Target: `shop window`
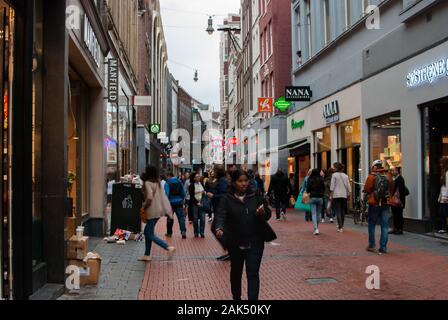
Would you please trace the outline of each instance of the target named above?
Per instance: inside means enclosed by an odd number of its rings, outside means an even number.
[[[340,138],[340,148],[342,149],[352,147],[361,143],[361,139],[360,118],[353,120],[340,124],[339,128]]]
[[[401,167],[402,163],[401,142],[401,122],[400,111],[392,114],[387,115],[374,119],[370,121],[370,156],[371,164],[374,160],[381,159],[385,168]]]
[[[331,127],[328,127],[323,129],[316,132],[315,131],[316,151],[317,153],[329,151],[331,151]]]

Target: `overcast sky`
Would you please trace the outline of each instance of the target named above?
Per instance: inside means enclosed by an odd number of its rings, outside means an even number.
[[[221,24],[227,13],[238,13],[240,8],[240,0],[160,0],[164,30],[168,51],[168,63],[170,71],[179,82],[182,87],[195,98],[205,104],[210,104],[217,112],[220,106],[219,87],[220,66],[219,61],[219,50],[220,32],[216,31],[211,37],[206,31],[208,20],[208,15],[214,15],[214,28]],[[199,82],[193,82],[195,68],[199,71]]]

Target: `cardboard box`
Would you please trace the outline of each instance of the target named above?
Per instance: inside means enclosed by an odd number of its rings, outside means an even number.
[[[67,258],[73,260],[83,260],[86,256],[88,252],[88,237],[81,237],[73,236],[69,239],[68,243],[67,254]]]
[[[101,269],[101,255],[89,253],[85,260],[69,260],[69,265],[74,265],[78,267],[80,272],[80,286],[91,285],[97,285],[99,282],[100,273]]]
[[[76,217],[68,217],[67,220],[67,239],[71,239],[75,234]]]

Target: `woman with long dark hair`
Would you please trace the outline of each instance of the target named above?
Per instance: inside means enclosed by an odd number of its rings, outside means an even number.
[[[319,220],[323,204],[323,200],[325,191],[324,179],[322,178],[320,170],[317,169],[313,169],[307,183],[307,191],[310,195],[310,202],[312,219],[313,223],[314,235],[319,235],[319,230],[318,228],[319,224]]]
[[[231,289],[234,300],[241,300],[241,287],[242,275],[244,264],[246,264],[246,269],[248,288],[248,300],[258,300],[260,284],[259,273],[264,250],[264,242],[272,241],[277,237],[267,222],[271,216],[271,211],[261,195],[254,192],[249,186],[249,177],[247,173],[241,170],[237,170],[231,173],[231,187],[228,193],[223,196],[216,211],[215,224],[217,238],[226,236],[231,263]]]
[[[144,196],[143,208],[146,214],[146,225],[144,230],[145,240],[145,255],[138,260],[147,262],[151,261],[151,253],[152,241],[168,252],[169,258],[171,258],[175,252],[175,248],[169,245],[164,241],[155,235],[154,231],[156,224],[160,218],[166,215],[172,219],[173,217],[171,206],[167,197],[160,184],[158,171],[156,167],[152,166],[148,166],[142,175]]]

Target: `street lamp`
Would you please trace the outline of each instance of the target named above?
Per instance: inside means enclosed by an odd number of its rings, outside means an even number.
[[[207,33],[211,36],[214,32],[215,31],[213,27],[213,19],[211,15],[208,20],[208,26],[206,30]]]

